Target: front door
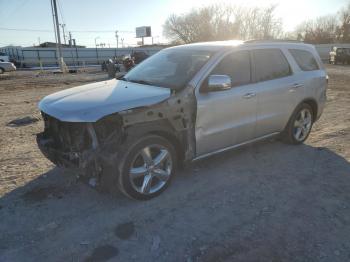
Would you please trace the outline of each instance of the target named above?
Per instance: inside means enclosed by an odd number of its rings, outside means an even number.
[[[272,134],[283,130],[296,106],[297,101],[300,101],[303,90],[303,82],[298,81],[298,77],[293,73],[290,65],[282,50],[275,48],[267,48],[263,49],[252,50],[253,72],[253,81],[260,85],[257,91],[257,110],[256,137],[260,137]]]
[[[257,101],[256,92],[256,84],[251,83],[251,60],[249,51],[235,51],[225,56],[211,72],[209,75],[227,75],[231,77],[232,88],[226,90],[211,92],[196,92],[197,103],[196,136],[196,146],[197,156],[199,156],[228,147],[248,141],[254,137],[255,130]],[[207,84],[207,79],[205,79],[203,85]]]

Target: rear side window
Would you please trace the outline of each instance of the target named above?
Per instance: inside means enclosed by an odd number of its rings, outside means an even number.
[[[255,73],[255,79],[257,82],[275,79],[291,75],[291,71],[290,66],[287,60],[280,49],[260,49],[258,50],[253,50]]]
[[[319,67],[313,55],[308,51],[296,49],[289,49],[289,51],[293,57],[300,68],[300,69],[304,71],[308,71],[319,70]]]
[[[250,56],[249,51],[238,51],[224,57],[220,63],[215,67],[211,74],[226,75],[230,76],[231,78],[232,87],[247,84],[251,82]]]

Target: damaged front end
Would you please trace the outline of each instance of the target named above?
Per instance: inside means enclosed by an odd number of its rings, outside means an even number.
[[[92,173],[97,173],[101,168],[101,157],[103,157],[103,153],[108,152],[108,147],[112,147],[119,143],[121,132],[121,118],[116,114],[112,117],[105,118],[95,123],[73,122],[67,122],[61,121],[43,112],[42,113],[44,124],[44,132],[37,134],[37,143],[42,153],[52,162],[59,167],[74,168],[81,170],[83,174]]]
[[[111,181],[109,177],[118,175],[121,171],[122,161],[124,155],[127,150],[126,145],[146,134],[157,134],[163,136],[172,142],[176,148],[180,159],[184,161],[188,161],[193,159],[195,155],[195,138],[194,129],[196,106],[193,90],[189,88],[177,93],[174,92],[169,98],[161,102],[148,106],[139,107],[122,111],[108,115],[95,122],[70,122],[62,121],[43,112],[42,114],[45,125],[44,132],[37,135],[37,142],[40,149],[45,156],[55,164],[61,167],[78,169],[78,174],[86,178],[95,177],[97,184],[101,184],[102,178],[106,179],[108,177],[107,181]]]

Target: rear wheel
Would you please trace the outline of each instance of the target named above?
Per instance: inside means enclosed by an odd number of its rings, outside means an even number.
[[[119,178],[119,186],[122,192],[129,197],[140,200],[147,200],[157,196],[163,192],[169,185],[177,164],[176,152],[172,144],[167,140],[162,137],[154,135],[149,135],[139,140],[128,148],[131,148],[127,153],[122,168],[122,173]]]
[[[289,121],[285,130],[283,134],[284,141],[291,144],[300,144],[302,143],[306,140],[309,135],[311,131],[314,119],[313,112],[311,107],[309,104],[303,103],[297,108],[292,116]]]

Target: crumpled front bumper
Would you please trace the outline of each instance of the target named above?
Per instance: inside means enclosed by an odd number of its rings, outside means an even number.
[[[63,151],[56,148],[55,148],[53,139],[47,138],[45,138],[45,136],[44,132],[37,134],[36,140],[39,148],[45,157],[49,159],[50,161],[56,165],[61,167],[74,168],[79,168],[79,164],[80,154],[77,152],[63,152]]]

